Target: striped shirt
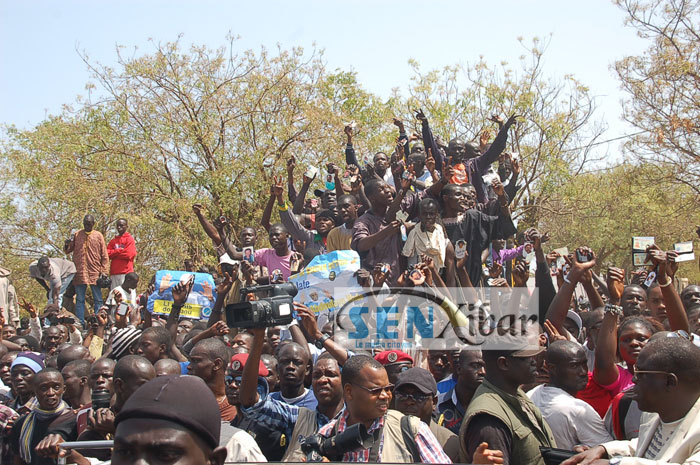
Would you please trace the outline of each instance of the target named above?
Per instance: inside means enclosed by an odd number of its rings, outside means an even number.
[[[450,459],[445,453],[440,444],[431,431],[428,425],[421,421],[415,438],[417,447],[420,454],[422,463],[433,463],[448,464],[452,463]],[[338,418],[331,421],[319,430],[319,434],[325,437],[329,437],[337,422],[337,433],[343,432],[346,428],[349,411],[345,408],[340,414]],[[369,462],[370,453],[370,449],[362,449],[356,451],[346,452],[343,457],[343,462]],[[384,426],[385,417],[380,417],[374,421],[368,430],[369,434]],[[379,459],[380,461],[383,445],[383,438],[382,436],[379,448]]]

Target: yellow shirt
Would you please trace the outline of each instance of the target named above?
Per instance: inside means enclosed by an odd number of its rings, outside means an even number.
[[[337,250],[351,250],[352,229],[348,229],[344,224],[334,228],[328,233],[326,245],[327,252],[331,252]]]

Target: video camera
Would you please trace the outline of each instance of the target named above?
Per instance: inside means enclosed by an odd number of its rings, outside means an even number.
[[[333,437],[325,438],[317,434],[306,437],[301,439],[301,449],[306,455],[306,462],[322,462],[324,456],[331,461],[342,461],[343,455],[348,452],[361,448],[369,437],[366,426],[361,423],[356,423]]]
[[[228,326],[238,328],[258,328],[287,325],[293,321],[293,298],[297,293],[297,287],[290,283],[256,286],[241,289],[241,302],[234,304],[226,305],[226,317]],[[249,294],[255,294],[255,300],[246,301]]]

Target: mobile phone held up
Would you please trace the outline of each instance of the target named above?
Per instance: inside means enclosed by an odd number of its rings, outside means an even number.
[[[586,263],[590,261],[592,257],[589,253],[583,253],[578,250],[576,252],[576,258],[579,263]]]
[[[126,315],[128,311],[128,304],[124,302],[121,302],[118,307],[117,312],[118,315],[122,316],[126,316]]]

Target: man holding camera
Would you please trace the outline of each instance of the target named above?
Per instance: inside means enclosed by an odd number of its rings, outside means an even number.
[[[319,430],[320,437],[326,438],[338,435],[356,423],[361,423],[365,426],[370,437],[360,449],[343,452],[342,461],[347,462],[440,463],[452,463],[427,425],[414,416],[405,416],[397,411],[389,409],[393,387],[389,382],[386,371],[382,365],[371,357],[364,355],[354,355],[344,364],[341,378],[345,403],[345,408],[338,417],[327,424]]]
[[[342,386],[340,380],[340,367],[335,359],[327,353],[322,354],[315,363],[312,374],[312,389],[318,404],[312,409],[288,404],[270,396],[265,383],[258,382],[260,372],[256,372],[265,339],[265,328],[257,328],[252,330],[254,334],[253,346],[243,370],[240,388],[240,401],[244,414],[258,423],[284,433],[288,439],[288,447],[282,461],[301,461],[304,456],[300,446],[300,439],[314,434],[343,408]]]

